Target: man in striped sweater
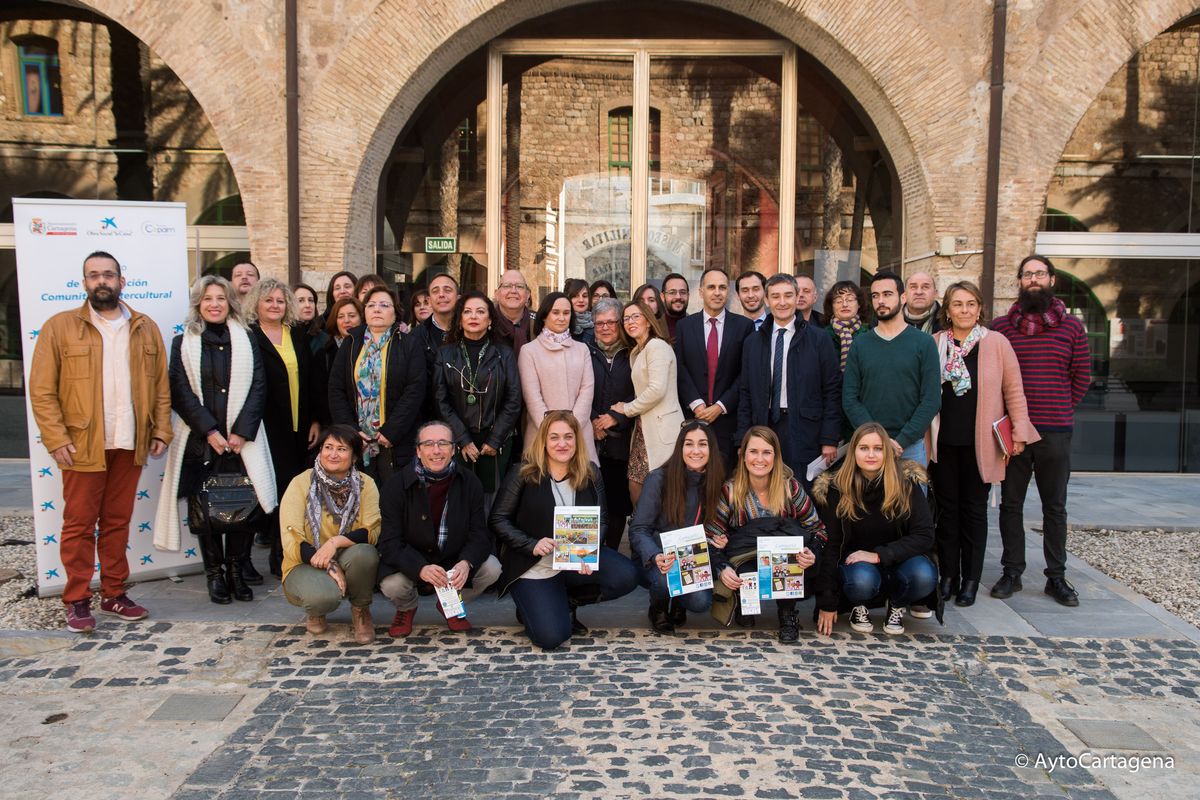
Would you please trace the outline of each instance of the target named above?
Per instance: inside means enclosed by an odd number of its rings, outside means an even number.
[[[1019,296],[1007,315],[996,317],[991,328],[1009,338],[1019,362],[1030,418],[1043,438],[1010,459],[1003,484],[999,521],[1003,545],[1003,574],[991,591],[992,596],[1003,599],[1022,589],[1021,577],[1026,565],[1023,508],[1029,481],[1035,472],[1043,513],[1043,545],[1047,582],[1044,591],[1064,606],[1078,606],[1078,594],[1065,578],[1066,552],[1066,504],[1074,410],[1090,386],[1090,361],[1085,327],[1054,294],[1055,268],[1047,258],[1033,254],[1022,261],[1018,270]]]

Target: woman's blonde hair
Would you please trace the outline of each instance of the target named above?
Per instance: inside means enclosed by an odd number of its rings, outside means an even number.
[[[877,434],[882,442],[883,462],[880,473],[884,494],[881,510],[887,520],[894,521],[907,517],[910,511],[910,495],[900,471],[899,461],[886,429],[877,422],[868,422],[856,429],[850,440],[844,461],[833,480],[840,494],[836,510],[838,517],[848,520],[859,520],[867,510],[863,500],[864,489],[869,480],[857,465],[856,452],[858,445],[866,435]]]
[[[788,484],[793,475],[792,471],[783,461],[780,442],[777,435],[769,427],[758,425],[750,428],[744,436],[741,443],[741,453],[734,471],[730,501],[733,508],[739,509],[743,508],[751,491],[750,476],[745,460],[748,443],[753,438],[758,438],[766,442],[774,451],[775,460],[768,481],[768,494],[767,509],[772,515],[781,516],[789,503]]]
[[[246,296],[244,315],[249,324],[258,324],[258,306],[261,299],[270,295],[273,291],[278,290],[282,291],[285,304],[285,313],[281,322],[284,327],[290,327],[298,320],[298,306],[294,293],[287,285],[273,278],[268,277],[260,280],[251,287]]]
[[[567,476],[573,489],[580,490],[594,479],[594,473],[589,460],[582,429],[572,412],[563,410],[547,411],[534,438],[524,452],[524,463],[520,473],[523,480],[530,484],[539,484],[549,473],[549,461],[547,446],[550,426],[557,422],[563,422],[570,427],[575,437],[576,447],[574,455],[569,463]]]
[[[205,322],[199,310],[200,302],[209,287],[215,285],[222,288],[228,303],[228,312],[227,321],[245,327],[240,304],[236,292],[229,281],[218,275],[203,275],[192,284],[189,295],[189,309],[185,321],[185,327],[188,333],[199,334],[204,330]]]
[[[988,318],[982,292],[972,281],[963,280],[951,284],[945,291],[938,313],[938,321],[943,329],[952,329],[953,324],[949,314],[950,302],[955,291],[965,291],[974,297],[979,307],[979,316],[976,324],[983,326],[987,326]]]

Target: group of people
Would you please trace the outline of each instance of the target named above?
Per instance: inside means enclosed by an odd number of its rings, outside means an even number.
[[[420,595],[433,595],[451,631],[471,628],[465,613],[441,604],[455,593],[465,604],[490,588],[511,598],[533,643],[549,650],[584,630],[576,609],[646,587],[652,628],[669,633],[720,598],[741,626],[756,622],[738,606],[739,567],[753,560],[759,536],[802,536],[801,566],[819,632],[828,634],[843,612],[854,630],[872,631],[871,608],[884,608],[884,632],[903,632],[902,616],[940,616],[945,603],[974,604],[983,568],[988,487],[1001,483],[1002,575],[991,594],[1005,598],[1022,588],[1025,492],[1035,470],[1045,518],[1046,592],[1065,606],[1079,603],[1065,576],[1065,505],[1072,413],[1090,383],[1085,330],[1054,295],[1054,267],[1046,257],[1030,256],[1018,267],[1019,297],[1007,314],[988,326],[981,291],[967,280],[951,283],[938,303],[930,275],[878,272],[866,288],[843,280],[829,289],[821,314],[811,278],[743,272],[734,282],[719,268],[701,274],[695,314],[687,278],[675,273],[621,301],[610,283],[571,281],[532,307],[530,288],[517,269],[502,273],[494,299],[439,273],[401,310],[396,296],[377,276],[334,275],[319,314],[317,291],[261,277],[252,263],[235,265],[230,280],[206,274],[192,286],[188,318],[167,352],[155,324],[119,299],[124,280],[116,257],[96,251],[82,264],[86,303],[45,322],[35,349],[28,392],[43,442],[63,471],[65,509],[61,541],[68,629],[91,631],[91,567],[101,564],[101,612],[132,621],[149,613],[127,595],[125,549],[136,481],[148,456],[166,455],[163,492],[153,528],[155,547],[177,551],[189,535],[197,538],[212,602],[249,601],[262,578],[249,558],[256,534],[289,602],[304,608],[310,633],[324,633],[327,615],[348,598],[355,641],[374,640],[370,604],[377,588],[396,606],[388,635],[408,636]],[[247,476],[260,512],[251,529],[217,533],[189,510],[185,532],[180,501],[193,508],[214,477],[232,468]],[[715,588],[671,598],[663,532],[703,525]],[[555,570],[555,508],[600,507],[599,569]],[[779,639],[794,643],[801,628],[795,600],[778,600]],[[1002,422],[1012,434],[1004,446],[993,433]],[[732,287],[743,313],[729,310]],[[628,556],[620,552],[628,520]]]

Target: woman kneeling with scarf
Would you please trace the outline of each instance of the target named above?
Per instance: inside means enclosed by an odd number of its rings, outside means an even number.
[[[333,425],[322,432],[317,442],[318,455],[313,467],[292,480],[281,501],[280,516],[284,555],[283,568],[283,589],[287,601],[306,610],[308,632],[316,636],[326,632],[326,615],[337,609],[343,597],[350,598],[354,641],[363,645],[374,641],[374,626],[370,611],[379,559],[375,546],[380,532],[379,492],[372,478],[359,472],[354,465],[362,445],[356,430],[348,425]]]

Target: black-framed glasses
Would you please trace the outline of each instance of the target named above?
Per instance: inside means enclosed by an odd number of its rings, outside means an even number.
[[[446,440],[422,440],[417,443],[419,447],[445,449],[453,446],[453,442]]]

